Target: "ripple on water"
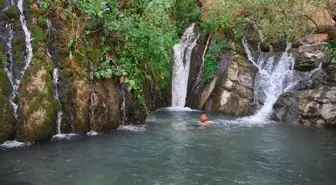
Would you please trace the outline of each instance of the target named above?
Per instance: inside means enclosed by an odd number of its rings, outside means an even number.
[[[146,126],[144,125],[122,125],[116,130],[125,131],[140,132],[146,131]]]
[[[229,127],[227,128],[236,127],[262,127],[268,125],[274,124],[277,122],[273,121],[264,121],[251,119],[250,117],[242,117],[244,118],[239,118],[232,120],[219,120],[221,119],[214,120],[214,122],[224,127]]]

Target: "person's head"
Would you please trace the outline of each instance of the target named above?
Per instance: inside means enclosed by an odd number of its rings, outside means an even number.
[[[207,114],[204,112],[201,114],[200,121],[202,122],[206,122],[208,118]]]

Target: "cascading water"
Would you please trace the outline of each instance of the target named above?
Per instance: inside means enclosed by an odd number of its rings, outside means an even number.
[[[58,90],[58,68],[54,68],[52,78],[53,76],[54,93],[54,98],[59,104],[60,105]],[[57,116],[57,134],[53,137],[58,137],[62,135],[61,130],[62,117],[63,113],[61,109],[59,111],[58,109]],[[50,58],[51,56],[49,52],[48,55],[50,55]]]
[[[126,101],[126,89],[124,84],[120,84],[120,100],[121,98],[120,110],[122,114],[121,115],[121,121],[120,121],[122,125],[126,125],[127,121],[128,122],[126,114],[127,114]]]
[[[93,136],[98,135],[98,131],[97,133],[94,129],[94,110],[93,106],[95,102],[94,93],[94,91],[92,87],[92,82],[90,81],[91,86],[90,93],[90,121],[89,119],[90,123],[90,126],[91,130],[86,134],[89,136]]]
[[[6,46],[6,53],[8,60],[8,65],[5,69],[5,71],[7,74],[7,75],[12,87],[12,93],[9,99],[9,101],[11,104],[13,108],[15,118],[17,118],[17,111],[18,107],[16,103],[15,104],[14,99],[16,96],[18,91],[19,83],[14,77],[13,74],[13,66],[14,62],[12,52],[12,44],[11,44],[13,37],[14,39],[14,34],[10,24],[7,24],[6,26],[8,30],[9,34],[8,41],[7,39]]]
[[[90,118],[89,123],[90,121],[90,126],[91,130],[85,135],[91,136],[95,136],[98,135],[98,132],[95,131],[94,122],[95,118],[94,109],[95,100],[94,93],[95,93],[93,88],[92,87],[92,80],[90,80],[90,88],[91,86],[90,91]],[[92,62],[89,62],[89,66],[90,68],[89,70],[90,72],[93,71],[93,67]]]
[[[173,67],[172,86],[172,107],[184,107],[186,99],[187,93],[188,80],[189,76],[190,66],[191,55],[193,50],[197,43],[196,43],[200,35],[197,28],[195,22],[189,27],[187,28],[182,37],[180,43],[175,45],[173,49],[174,49],[174,63]]]
[[[18,111],[18,106],[15,102],[15,98],[16,98],[19,92],[19,88],[21,80],[29,66],[31,62],[33,54],[31,42],[31,34],[27,26],[26,21],[26,20],[23,9],[23,0],[19,0],[17,4],[17,6],[20,12],[20,18],[21,25],[25,35],[25,45],[26,49],[24,57],[24,67],[21,69],[19,74],[17,75],[14,74],[15,62],[13,58],[12,49],[12,40],[14,37],[14,33],[10,23],[6,25],[9,34],[6,44],[5,49],[6,47],[6,53],[8,60],[8,64],[6,68],[5,66],[5,71],[11,84],[12,88],[12,92],[9,98],[9,102],[12,104],[15,119],[17,119],[18,117],[17,109]],[[29,143],[24,143],[18,142],[14,140],[15,141],[7,141],[3,144],[0,146],[10,148],[23,146],[31,144]],[[14,0],[10,1],[10,5],[14,5]],[[8,6],[4,9],[7,10]]]
[[[62,134],[61,127],[62,123],[62,119],[63,113],[61,108],[57,113],[57,134],[52,137],[52,139],[70,139],[73,137],[77,136],[78,135],[73,133],[67,134]],[[58,84],[59,74],[59,70],[56,66],[53,70],[53,76],[52,74],[53,79],[54,91],[54,99],[58,102],[60,107],[61,107],[61,104],[59,100]],[[51,57],[52,57],[50,53],[48,51],[48,55]]]
[[[59,69],[57,63],[58,62],[54,62],[52,54],[50,52],[49,46],[47,49],[47,55],[54,64],[55,68],[53,69],[52,78],[53,83],[54,87],[54,99],[58,102],[59,106],[60,107],[61,107],[61,103],[59,99],[58,83],[59,81]],[[73,133],[67,134],[63,134],[62,131],[61,127],[62,125],[62,120],[63,112],[61,108],[60,108],[57,113],[57,119],[56,121],[57,125],[56,131],[57,131],[56,135],[53,136],[52,139],[69,139],[75,136],[77,136],[78,135]],[[49,35],[52,30],[52,24],[50,20],[48,19],[46,19],[47,25],[48,27],[47,32]]]
[[[26,53],[25,60],[25,64],[23,68],[20,72],[19,76],[15,77],[13,71],[14,66],[14,61],[12,55],[12,49],[11,42],[14,36],[13,31],[10,24],[8,24],[9,32],[9,36],[7,44],[6,43],[7,49],[7,53],[9,64],[7,68],[5,70],[7,73],[10,82],[12,86],[12,93],[9,100],[13,107],[15,119],[16,118],[18,117],[17,111],[18,107],[14,101],[16,97],[17,97],[21,79],[28,68],[31,62],[33,54],[32,50],[31,39],[31,34],[27,27],[26,22],[25,16],[23,10],[23,0],[19,0],[17,6],[20,12],[20,21],[25,35]]]
[[[291,45],[288,45],[285,52],[279,53],[260,53],[258,57],[254,57],[249,47],[246,39],[243,39],[243,43],[245,51],[247,54],[248,58],[252,63],[252,64],[258,68],[257,74],[255,78],[254,93],[254,98],[256,103],[264,103],[261,107],[254,115],[243,119],[245,120],[255,122],[263,122],[268,120],[272,112],[273,106],[280,95],[284,93],[295,89],[298,84],[302,81],[307,81],[311,80],[311,76],[315,71],[321,70],[321,66],[313,71],[300,76],[296,72],[294,69],[295,59],[292,54],[287,52],[290,49]]]
[[[23,30],[25,34],[25,38],[26,48],[27,55],[25,59],[26,61],[24,68],[21,72],[20,80],[29,66],[31,62],[31,60],[33,56],[31,41],[31,34],[29,30],[28,29],[26,22],[25,16],[23,10],[23,0],[19,0],[18,3],[17,7],[19,8],[20,12],[20,20],[22,27]]]

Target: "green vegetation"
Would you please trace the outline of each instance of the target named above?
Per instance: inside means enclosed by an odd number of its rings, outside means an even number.
[[[99,35],[99,38],[104,46],[100,60],[98,70],[90,76],[100,79],[103,78],[111,78],[121,76],[125,76],[125,82],[129,91],[134,91],[139,101],[145,104],[142,91],[144,80],[154,81],[160,89],[167,87],[170,76],[173,58],[173,53],[172,46],[178,42],[182,26],[192,21],[199,20],[200,10],[193,0],[182,1],[168,0],[155,1],[145,0],[125,1],[125,3],[114,1],[99,0],[95,1],[79,0],[75,0],[73,5],[78,7],[91,19],[85,32],[89,35]],[[76,43],[70,40],[69,44],[69,48],[75,47]],[[91,51],[90,55],[94,54]]]
[[[313,0],[217,0],[216,2],[208,5],[203,8],[209,12],[208,20],[203,24],[206,28],[212,30],[223,29],[225,32],[230,33],[235,36],[236,39],[241,38],[246,31],[253,29],[253,37],[270,43],[277,42],[281,39],[287,39],[291,40],[298,36],[304,35],[313,31],[307,23],[311,22],[310,18],[313,13],[322,8],[326,7],[327,1]]]
[[[210,46],[207,55],[205,56],[204,67],[204,81],[206,82],[210,82],[214,76],[218,69],[218,62],[220,54],[227,50],[231,49],[231,47],[229,43],[222,39],[220,39],[215,36],[214,36]]]
[[[0,9],[4,8],[6,4],[6,0],[0,0]]]
[[[329,40],[327,43],[327,49],[328,47],[331,51],[332,53],[332,58],[331,60],[332,64],[336,65],[336,42],[332,40]]]
[[[200,26],[209,34],[220,33],[226,37],[212,38],[204,60],[205,70],[204,82],[209,82],[217,71],[219,55],[225,50],[230,50],[232,42],[239,41],[244,35],[270,43],[276,42],[283,39],[292,39],[310,31],[307,26],[312,13],[326,6],[326,2],[317,0],[217,0],[213,3],[200,8],[195,0],[160,0],[156,1],[150,0],[115,1],[99,0],[75,0],[64,2],[58,1],[44,0],[39,3],[41,9],[50,13],[55,6],[62,6],[65,11],[57,14],[60,18],[64,17],[71,18],[71,26],[65,25],[72,28],[62,34],[68,34],[65,41],[68,45],[62,48],[68,56],[71,61],[73,60],[81,66],[86,66],[87,59],[93,62],[97,70],[91,74],[91,78],[100,79],[107,79],[112,78],[117,79],[121,76],[125,77],[125,83],[128,90],[134,92],[139,100],[144,99],[142,91],[144,81],[153,81],[160,88],[166,88],[169,82],[173,58],[172,48],[178,41],[185,27],[192,22],[200,21],[201,10],[205,12],[205,17]],[[45,27],[45,19],[41,14],[38,19],[39,27]],[[80,73],[77,69],[72,69],[74,64],[69,62],[68,67],[72,73]],[[41,30],[32,30],[38,35],[37,39],[43,40]],[[100,45],[96,47],[95,40],[100,41]],[[88,39],[93,37],[95,41]]]
[[[162,1],[152,2],[140,1],[135,8],[132,3],[127,4],[128,9],[121,11],[116,3],[110,3],[106,1],[95,1],[95,3],[89,3],[83,0],[76,0],[77,4],[91,17],[91,30],[103,28],[101,40],[106,44],[105,55],[115,55],[113,60],[108,57],[103,57],[100,69],[103,69],[94,74],[98,78],[109,78],[115,75],[125,75],[130,81],[135,83],[130,89],[138,90],[142,89],[142,80],[150,75],[159,84],[165,84],[165,79],[169,78],[172,58],[172,46],[178,39],[175,25],[170,23],[170,17],[174,4],[169,1]],[[121,73],[111,73],[111,71],[125,71]],[[110,67],[108,71],[106,67]]]
[[[6,14],[9,18],[14,20],[18,20],[19,18],[20,13],[18,7],[14,5],[10,7],[9,7]]]

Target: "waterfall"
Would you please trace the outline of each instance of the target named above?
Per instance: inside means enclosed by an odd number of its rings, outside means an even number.
[[[90,89],[90,118],[89,123],[90,121],[90,126],[91,130],[85,135],[92,136],[98,135],[98,131],[97,133],[94,129],[94,103],[95,105],[94,91],[92,87],[92,81],[90,81],[91,88]],[[90,64],[91,66],[91,61]]]
[[[90,93],[90,121],[89,119],[90,124],[90,128],[91,130],[86,134],[89,136],[93,136],[98,135],[98,132],[95,131],[94,126],[95,115],[94,114],[94,106],[95,102],[94,93],[94,89],[92,87],[92,82],[90,79],[90,86],[91,84]],[[90,61],[90,67],[92,70],[92,64]]]
[[[52,79],[54,87],[54,98],[58,103],[61,108],[61,104],[59,98],[58,86],[59,74],[59,69],[56,64],[55,66],[54,70],[53,68]],[[61,109],[59,109],[57,113],[57,132],[56,136],[58,136],[62,135],[61,129],[62,117],[63,113]],[[47,19],[46,20],[48,28],[47,29],[47,33],[50,34],[52,26],[51,20]],[[48,46],[47,51],[47,55],[53,62],[53,59]]]
[[[120,86],[120,93],[121,97],[120,100],[121,98],[120,110],[122,114],[121,119],[121,125],[126,125],[127,121],[128,122],[127,118],[126,114],[127,115],[126,99],[126,89],[124,84],[120,84],[121,88]]]
[[[19,88],[21,80],[24,75],[25,72],[28,68],[31,62],[33,54],[32,50],[31,39],[31,34],[27,26],[26,21],[23,10],[23,0],[19,0],[17,4],[17,6],[20,12],[20,19],[21,25],[25,35],[25,43],[26,47],[25,56],[25,64],[23,68],[18,76],[14,75],[15,62],[13,57],[12,50],[12,40],[14,37],[14,33],[11,24],[6,24],[6,27],[8,31],[8,38],[5,45],[6,53],[6,55],[8,59],[8,64],[4,69],[7,74],[7,75],[12,87],[12,92],[9,98],[9,101],[13,108],[14,116],[15,119],[17,119],[18,117],[17,109],[18,111],[18,106],[15,102],[15,98],[16,98],[19,92]],[[30,143],[22,143],[15,140],[11,141],[7,141],[3,144],[0,145],[0,147],[11,148],[20,147],[28,145],[30,145]],[[12,0],[8,2],[10,5],[14,5],[14,1]],[[9,6],[5,6],[4,12],[8,10]]]
[[[57,63],[50,52],[51,51],[50,47],[52,46],[48,45],[47,50],[47,55],[53,63],[55,67],[54,68],[52,74],[52,79],[54,90],[53,88],[54,94],[54,99],[57,101],[60,108],[57,113],[56,128],[56,135],[53,136],[52,139],[70,139],[73,137],[77,136],[77,134],[71,133],[70,134],[66,134],[62,133],[62,128],[61,130],[62,124],[62,119],[63,113],[61,103],[59,99],[59,68]],[[47,30],[47,34],[50,34],[52,31],[52,24],[50,20],[48,19],[46,19],[47,25],[48,26]]]
[[[14,77],[13,73],[13,69],[14,61],[12,53],[12,47],[11,43],[13,38],[14,38],[14,34],[10,24],[7,24],[6,26],[8,30],[9,35],[6,44],[6,53],[8,60],[8,64],[6,68],[5,69],[5,73],[6,71],[7,75],[12,87],[12,92],[9,98],[9,101],[13,108],[15,118],[17,118],[17,111],[18,107],[14,100],[16,96],[18,91],[19,83]]]
[[[60,105],[58,89],[58,68],[54,68],[53,70],[52,81],[53,79],[54,91],[54,98],[58,103]],[[61,134],[61,129],[62,117],[63,113],[61,109],[59,109],[57,113],[57,135],[61,135],[62,133]],[[49,51],[48,53],[50,54]]]
[[[194,22],[191,26],[186,29],[181,39],[180,43],[175,45],[173,49],[174,49],[174,60],[172,80],[172,107],[184,107],[186,99],[187,93],[188,81],[190,68],[190,64],[191,56],[193,49],[196,45],[198,39],[200,35],[197,28]]]
[[[23,0],[19,0],[18,3],[17,7],[19,8],[20,12],[20,20],[22,27],[23,30],[25,34],[26,52],[27,52],[26,61],[24,68],[21,72],[21,74],[20,78],[22,77],[29,66],[32,58],[33,56],[31,41],[31,35],[30,31],[29,31],[27,26],[26,21],[23,10]]]
[[[247,118],[249,121],[258,122],[267,121],[272,113],[273,106],[277,100],[279,96],[285,92],[295,90],[299,83],[307,81],[311,81],[312,74],[317,71],[322,70],[321,65],[316,69],[310,72],[302,74],[299,74],[294,70],[295,60],[294,56],[288,51],[292,45],[288,44],[285,52],[277,53],[258,53],[257,57],[253,56],[253,53],[249,47],[246,39],[244,37],[243,42],[244,48],[249,60],[258,70],[255,78],[254,91],[254,99],[256,103],[262,102],[263,104],[261,107],[254,115]]]
[[[6,44],[6,53],[8,57],[8,65],[5,69],[6,72],[12,87],[12,92],[9,101],[11,104],[13,108],[14,113],[14,117],[17,119],[18,115],[17,111],[18,107],[16,103],[15,102],[15,98],[17,97],[21,79],[28,68],[31,62],[33,54],[32,50],[31,39],[31,34],[27,26],[26,21],[23,10],[23,0],[19,0],[17,6],[20,12],[20,19],[21,25],[25,35],[26,53],[25,59],[25,63],[24,67],[20,72],[19,76],[17,77],[14,76],[14,62],[12,54],[12,49],[11,42],[14,36],[14,34],[10,24],[6,24],[9,31],[9,35],[8,40]],[[12,5],[14,4],[12,0]]]

